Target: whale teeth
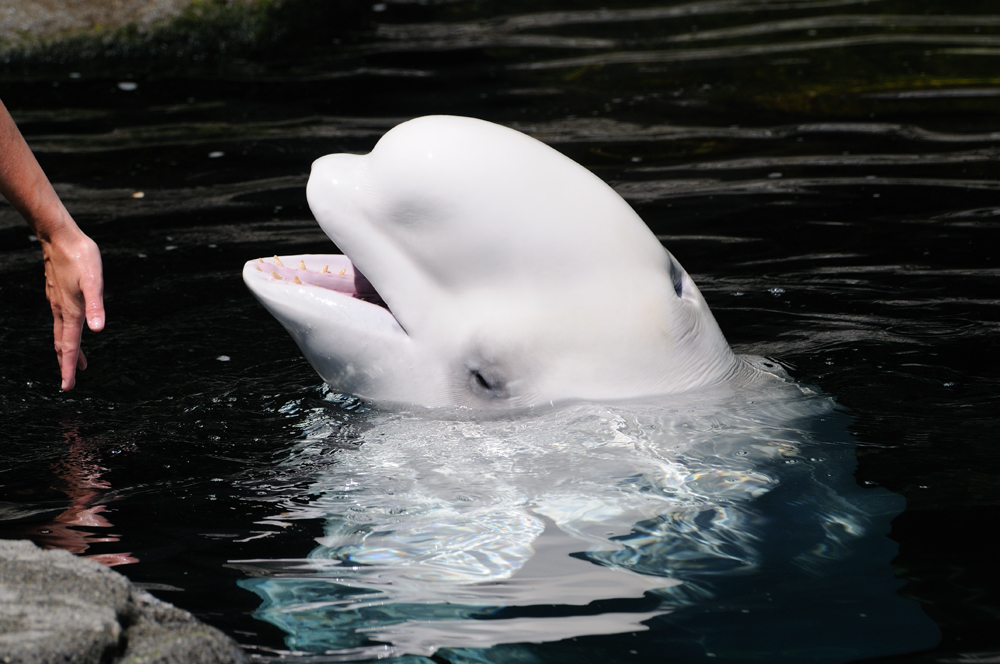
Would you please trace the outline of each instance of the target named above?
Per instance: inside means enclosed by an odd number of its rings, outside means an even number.
[[[345,269],[343,269],[337,274],[341,276],[345,275],[346,271],[346,267]]]
[[[283,267],[285,266],[283,264],[277,255],[274,255],[274,260],[276,265]]]
[[[260,258],[259,256],[258,261],[260,263],[264,263],[264,262],[263,258]]]
[[[325,266],[320,270],[320,273],[327,273],[329,269],[329,265]]]
[[[304,261],[300,260],[300,262],[298,268],[298,269],[302,270],[306,270],[307,269],[305,265]]]
[[[259,266],[255,266],[256,270],[258,271],[262,271],[260,267]]]
[[[293,283],[301,285],[302,283],[302,282],[297,275],[293,279]]]
[[[272,275],[275,279],[279,280],[283,280],[283,279],[276,271],[272,271]]]

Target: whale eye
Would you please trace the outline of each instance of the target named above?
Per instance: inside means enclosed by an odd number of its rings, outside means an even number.
[[[481,373],[477,371],[472,372],[473,377],[480,388],[490,390],[492,389],[490,385],[486,380]]]
[[[507,396],[502,381],[491,375],[477,369],[470,369],[470,385],[474,394],[487,398],[502,398]]]

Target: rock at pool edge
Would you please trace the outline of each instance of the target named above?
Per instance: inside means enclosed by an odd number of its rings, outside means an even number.
[[[132,586],[128,579],[97,562],[75,556],[63,550],[43,550],[26,540],[0,540],[0,662],[15,664],[47,664],[51,662],[138,664],[232,664],[245,662],[244,654],[236,643],[220,631],[201,622],[192,615]]]

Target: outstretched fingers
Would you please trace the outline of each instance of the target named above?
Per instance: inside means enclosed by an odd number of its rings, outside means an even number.
[[[46,247],[46,275],[47,295],[52,308],[54,341],[60,367],[62,390],[71,390],[75,385],[75,371],[87,368],[87,360],[81,349],[81,342],[84,320],[93,332],[103,329],[105,321],[102,268],[99,250],[89,238],[81,234],[74,242]]]
[[[77,370],[84,370],[87,366],[87,361],[81,347],[84,316],[83,297],[69,295],[70,302],[64,302],[66,306],[61,306],[58,311],[53,306],[55,344],[60,367],[62,390],[71,390],[75,385],[75,375]]]
[[[65,391],[72,389],[75,385],[75,373],[78,368],[82,370],[86,368],[86,360],[81,348],[83,317],[79,308],[52,305],[54,328],[53,326],[54,344],[60,368],[61,378],[61,389]]]

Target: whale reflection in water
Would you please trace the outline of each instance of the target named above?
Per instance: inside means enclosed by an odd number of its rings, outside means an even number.
[[[904,499],[881,488],[860,488],[854,480],[855,447],[846,429],[850,419],[827,397],[795,383],[770,361],[744,357],[746,379],[659,403],[569,404],[538,412],[461,419],[411,412],[367,412],[359,444],[333,454],[308,488],[309,503],[291,495],[282,503],[283,519],[323,517],[326,529],[318,547],[302,559],[232,561],[252,577],[239,582],[265,600],[256,615],[286,630],[286,646],[301,653],[324,653],[338,660],[407,655],[427,656],[447,648],[450,661],[512,661],[514,644],[555,642],[573,637],[644,632],[642,636],[681,655],[795,661],[840,661],[929,647],[937,641],[937,629],[913,603],[900,597],[889,564],[896,547],[886,536],[890,519],[902,510]],[[286,461],[291,469],[313,454],[328,412],[318,407],[301,425],[315,432]]]

